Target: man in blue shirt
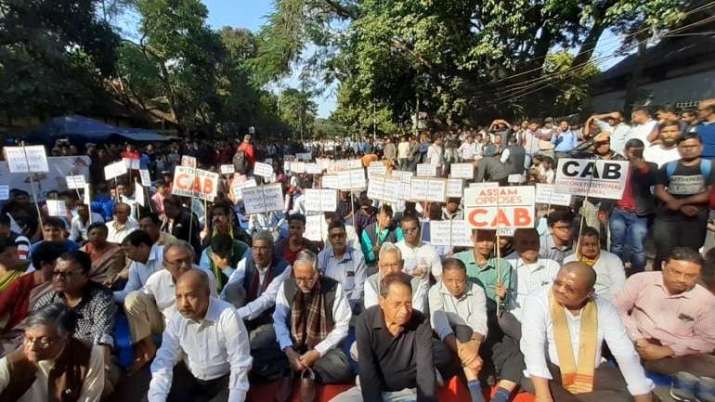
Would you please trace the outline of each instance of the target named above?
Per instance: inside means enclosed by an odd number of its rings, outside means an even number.
[[[707,159],[715,159],[715,99],[708,99],[700,102],[698,106],[698,115],[701,122],[700,124],[696,126],[696,131],[702,143],[702,158]]]
[[[570,128],[569,121],[561,120],[556,135],[552,137],[551,141],[555,146],[554,150],[556,154],[557,158],[562,157],[567,157],[569,153],[575,149],[578,143],[578,139],[575,133]]]

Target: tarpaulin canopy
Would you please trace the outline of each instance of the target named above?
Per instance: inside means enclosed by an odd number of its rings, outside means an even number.
[[[32,137],[44,140],[62,138],[67,138],[71,141],[86,142],[105,142],[113,139],[143,142],[170,141],[168,137],[162,135],[146,129],[125,128],[117,127],[92,119],[82,116],[76,115],[53,118],[29,135]]]

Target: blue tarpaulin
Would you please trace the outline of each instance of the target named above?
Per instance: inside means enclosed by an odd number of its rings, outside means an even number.
[[[31,133],[31,137],[40,138],[44,140],[52,140],[60,138],[67,138],[73,142],[105,142],[113,139],[143,142],[168,141],[167,137],[149,130],[143,129],[125,128],[117,127],[92,119],[82,116],[76,115],[53,118],[47,123]]]

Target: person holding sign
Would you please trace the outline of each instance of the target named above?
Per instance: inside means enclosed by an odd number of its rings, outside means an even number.
[[[593,286],[596,281],[596,271],[582,263],[572,262],[561,268],[553,285],[529,296],[525,304],[523,332],[528,335],[521,338],[521,349],[524,355],[526,367],[525,375],[530,378],[537,402],[584,402],[589,401],[628,402],[652,402],[653,382],[646,377],[638,356],[616,308],[610,302],[594,296]],[[618,369],[602,363],[602,345],[604,340],[618,364]]]
[[[413,215],[406,215],[401,218],[400,224],[404,238],[396,243],[402,254],[404,263],[404,268],[405,272],[413,276],[422,278],[431,275],[438,281],[442,273],[442,266],[441,259],[434,247],[430,244],[422,241],[422,236],[421,225],[418,218]]]

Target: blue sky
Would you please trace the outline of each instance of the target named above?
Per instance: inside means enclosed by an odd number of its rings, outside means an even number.
[[[215,29],[225,26],[243,27],[257,32],[266,21],[266,17],[274,8],[274,0],[202,0],[209,10],[208,23]],[[600,69],[605,71],[623,58],[612,58],[607,57],[620,46],[620,38],[607,31],[601,38],[595,52],[594,57]],[[336,86],[334,85],[321,96],[314,99],[319,107],[318,113],[319,117],[327,118],[336,107]],[[292,75],[281,81],[274,91],[282,88],[298,86],[298,68]],[[121,25],[132,31],[131,25],[137,26],[130,15]]]

